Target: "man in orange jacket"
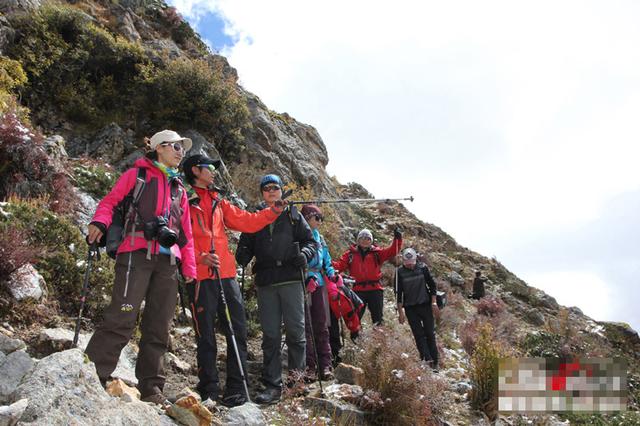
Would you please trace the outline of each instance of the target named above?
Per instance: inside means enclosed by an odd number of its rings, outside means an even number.
[[[186,180],[191,186],[189,201],[197,272],[197,282],[187,286],[197,339],[198,381],[197,389],[204,401],[210,399],[214,401],[218,400],[219,382],[216,364],[217,350],[215,335],[215,326],[216,314],[220,317],[221,323],[227,323],[220,295],[220,281],[228,305],[243,370],[246,375],[247,339],[245,313],[240,289],[236,281],[236,267],[234,255],[230,252],[225,228],[248,233],[256,232],[275,221],[283,210],[285,201],[256,213],[250,213],[236,207],[226,200],[220,198],[219,194],[212,188],[215,170],[221,162],[202,155],[194,155],[185,160],[183,167]],[[225,329],[227,345],[227,375],[225,391],[221,403],[228,406],[242,405],[246,400],[242,379],[228,325]],[[219,271],[220,277],[215,276],[215,270]],[[215,247],[215,255],[211,252]]]

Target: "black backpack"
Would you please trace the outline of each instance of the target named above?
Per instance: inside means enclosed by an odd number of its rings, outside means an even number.
[[[115,260],[117,251],[125,237],[126,228],[130,220],[135,220],[136,211],[137,205],[146,183],[146,168],[138,168],[135,186],[114,209],[111,224],[107,230],[104,238],[106,251],[109,257]]]

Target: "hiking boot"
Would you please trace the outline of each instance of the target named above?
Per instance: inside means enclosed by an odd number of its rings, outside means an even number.
[[[281,389],[273,387],[267,387],[265,390],[257,395],[254,401],[258,404],[273,404],[279,402],[281,397]]]
[[[334,378],[335,378],[331,368],[329,367],[325,367],[322,372],[321,377],[322,380],[325,381],[334,380]]]
[[[164,409],[172,405],[170,401],[161,393],[156,393],[141,398],[142,403],[143,402],[148,402],[153,403],[160,406]]]
[[[307,369],[303,377],[303,382],[307,384],[314,383],[317,379],[317,377],[316,372],[310,369]],[[287,384],[288,387],[293,387],[294,385],[293,383],[291,386]]]
[[[231,394],[223,396],[223,397],[220,401],[221,404],[225,406],[230,408],[242,405],[246,403],[247,399],[244,393],[234,393],[236,394]]]

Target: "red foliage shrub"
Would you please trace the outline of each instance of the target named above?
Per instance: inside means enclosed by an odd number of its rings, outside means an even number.
[[[477,310],[478,314],[483,315],[489,317],[497,317],[505,311],[506,306],[502,300],[498,298],[488,296],[479,300],[477,304]]]
[[[29,243],[23,231],[17,228],[6,226],[0,226],[0,259],[3,259],[0,263],[0,282],[7,278],[13,272],[28,263],[34,262],[38,258],[39,248]]]
[[[170,25],[175,27],[176,26],[180,25],[184,20],[175,7],[167,7],[164,11],[164,16],[166,20]]]
[[[11,194],[16,194],[24,198],[41,197],[48,197],[51,202],[50,207],[53,211],[62,213],[71,211],[75,200],[75,194],[72,187],[67,178],[64,170],[49,157],[44,146],[44,136],[21,121],[15,112],[8,112],[0,117],[0,199],[5,199]]]

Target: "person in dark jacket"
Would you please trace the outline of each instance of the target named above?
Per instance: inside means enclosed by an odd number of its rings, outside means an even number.
[[[433,369],[438,369],[438,352],[436,344],[434,328],[434,315],[438,316],[439,312],[436,301],[436,285],[426,264],[417,262],[417,255],[414,249],[408,248],[402,252],[403,266],[399,268],[398,273],[397,305],[399,316],[399,321],[402,325],[405,321],[405,313],[414,336],[421,360],[428,361]]]
[[[281,324],[284,323],[288,353],[288,372],[297,371],[302,375],[305,369],[306,345],[305,333],[303,275],[307,263],[314,258],[316,251],[316,244],[309,226],[302,215],[292,206],[286,209],[274,222],[255,233],[242,233],[236,254],[236,259],[240,265],[246,266],[255,255],[256,261],[253,269],[257,291],[259,318],[263,334],[263,365],[262,380],[266,389],[255,397],[256,403],[275,403],[280,399],[282,383],[281,352]],[[259,183],[263,199],[262,207],[271,207],[282,198],[282,180],[276,175],[270,174],[263,177]]]
[[[487,278],[481,276],[481,271],[476,271],[475,277],[473,283],[473,291],[472,298],[478,300],[485,296],[485,283],[487,280]]]

